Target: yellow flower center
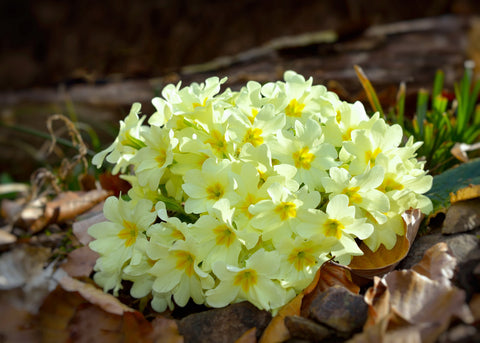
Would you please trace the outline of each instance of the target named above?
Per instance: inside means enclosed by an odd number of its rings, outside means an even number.
[[[232,231],[228,226],[224,225],[217,227],[213,229],[213,231],[216,236],[216,244],[219,245],[224,245],[228,247],[233,244],[236,238],[235,232]]]
[[[296,217],[296,206],[294,203],[290,202],[283,202],[276,206],[276,207],[274,211],[278,214],[279,214],[282,221],[284,221],[292,217]]]
[[[294,117],[301,117],[302,112],[305,106],[306,105],[302,103],[298,103],[296,99],[292,99],[285,109],[285,112],[287,116]]]
[[[158,163],[158,165],[160,168],[163,167],[166,161],[166,157],[167,153],[165,149],[162,149],[158,151],[158,154],[156,158],[155,159]]]
[[[313,266],[315,263],[315,259],[312,254],[308,251],[305,251],[308,249],[300,248],[295,248],[292,252],[288,257],[288,262],[294,265],[295,269],[298,271],[304,270],[305,268]]]
[[[256,197],[250,193],[248,193],[244,200],[238,204],[237,204],[236,208],[248,217],[249,219],[253,218],[253,216],[249,211],[248,209],[250,205],[255,204],[257,201]]]
[[[119,238],[125,240],[125,246],[128,247],[134,244],[138,235],[138,228],[135,223],[130,222],[125,220],[123,220],[123,225],[124,229],[121,230],[117,235]]]
[[[352,187],[343,189],[342,194],[344,194],[348,196],[349,200],[349,205],[353,204],[351,203],[356,203],[358,204],[362,202],[362,197],[357,193],[360,188],[360,187],[356,186],[358,187]]]
[[[252,125],[259,111],[257,110],[259,109],[252,108],[251,114],[252,113],[251,117],[249,117],[250,123],[251,121]]]
[[[195,109],[198,107],[203,107],[205,106],[207,101],[207,97],[206,97],[203,102],[203,104],[197,103],[193,103],[192,105],[194,110]]]
[[[342,139],[345,141],[351,141],[352,137],[351,139],[351,134],[354,129],[355,128],[350,128],[342,135]]]
[[[405,187],[403,185],[395,181],[393,178],[387,177],[377,189],[385,193],[388,192],[395,190],[401,190]]]
[[[217,130],[212,130],[211,134],[211,138],[205,141],[205,142],[210,144],[213,149],[219,153],[226,153],[227,147],[227,143],[225,139],[224,135]]]
[[[341,119],[341,113],[338,109],[336,112],[336,116],[335,118],[337,123],[340,123]]]
[[[190,277],[194,274],[194,266],[195,256],[190,253],[186,251],[184,251],[178,250],[180,251],[175,251],[173,254],[177,261],[176,264],[175,268],[180,270],[184,270],[186,274]]]
[[[309,151],[308,147],[303,147],[303,148],[293,154],[294,163],[296,168],[310,169],[311,167],[311,162],[315,159],[315,155],[309,152]]]
[[[207,199],[212,200],[218,200],[224,196],[225,190],[223,186],[223,185],[218,182],[214,183],[216,184],[211,185],[206,188],[207,195]]]
[[[262,131],[262,130],[258,128],[249,128],[246,133],[243,141],[246,143],[250,143],[254,146],[256,147],[262,144],[264,140],[262,136],[261,137]]]
[[[185,237],[181,231],[177,229],[173,229],[171,234],[172,235],[170,236],[176,240],[185,240]]]
[[[244,292],[248,292],[249,289],[256,284],[258,280],[258,276],[256,271],[252,269],[246,269],[236,274],[234,278],[234,285],[237,286],[241,286]]]
[[[329,219],[323,224],[324,232],[325,236],[330,237],[335,237],[338,239],[340,239],[342,235],[342,230],[344,229],[344,225],[339,222],[338,220],[334,219]]]
[[[365,152],[366,161],[369,162],[372,167],[375,165],[375,160],[378,155],[378,154],[382,152],[380,148],[376,148],[373,152],[371,151],[370,150]]]

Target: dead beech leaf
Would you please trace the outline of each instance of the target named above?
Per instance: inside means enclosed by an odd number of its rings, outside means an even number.
[[[236,340],[235,343],[255,343],[257,342],[256,333],[256,328],[254,327],[245,332],[245,333]]]
[[[118,197],[121,194],[126,194],[131,187],[130,183],[121,178],[120,178],[119,174],[112,175],[111,173],[107,172],[99,175],[99,179],[102,189],[112,192],[114,196]]]
[[[444,283],[449,284],[454,275],[455,268],[457,264],[456,259],[446,243],[444,242],[440,242],[427,250],[419,263],[412,267],[412,270],[433,280],[443,284]]]
[[[395,267],[408,253],[419,228],[423,215],[420,210],[416,209],[405,211],[405,213],[401,215],[404,220],[404,230],[405,234],[402,236],[397,236],[397,241],[395,245],[391,250],[387,250],[384,245],[381,245],[377,251],[373,252],[363,243],[360,244],[360,248],[364,253],[364,255],[353,257],[351,262],[348,266],[352,273],[365,278],[371,278],[383,275],[394,269]]]
[[[72,224],[74,234],[80,242],[84,245],[88,245],[93,239],[88,233],[88,228],[94,224],[101,222],[103,222],[107,220],[102,212],[93,215],[85,219],[76,221]]]
[[[17,241],[17,237],[6,230],[2,228],[0,228],[0,247],[13,243]]]
[[[184,337],[179,334],[177,323],[175,320],[166,318],[161,316],[157,316],[152,322],[153,331],[150,336],[154,342],[163,343],[184,343]],[[248,343],[247,341],[243,343]]]
[[[87,245],[82,247],[78,248],[69,253],[66,262],[62,264],[62,268],[69,276],[74,277],[88,277],[91,273],[96,262],[99,256],[99,254],[90,249]]]
[[[70,292],[78,292],[82,297],[84,299],[90,303],[94,304],[106,312],[114,314],[121,315],[125,312],[136,311],[120,302],[117,298],[110,294],[104,292],[100,289],[90,284],[85,283],[65,275],[59,280],[59,284],[65,291]]]
[[[100,202],[106,199],[111,194],[104,190],[93,190],[86,192],[74,192],[70,191],[62,193],[55,199],[46,203],[42,214],[29,226],[29,230],[34,233],[41,230],[51,223],[60,223],[72,219],[85,212]]]
[[[56,213],[58,213],[58,217],[56,218],[56,222],[62,222],[66,220],[74,218],[88,210],[98,203],[106,199],[111,194],[104,190],[93,190],[86,192],[67,192],[63,193],[46,205],[45,214],[46,217],[52,217]]]
[[[285,325],[284,320],[286,316],[300,315],[301,305],[302,305],[303,293],[300,293],[293,299],[288,303],[281,308],[278,313],[271,321],[264,331],[258,343],[267,343],[284,342],[290,338],[290,333]]]
[[[480,197],[480,185],[473,185],[471,184],[466,187],[460,189],[455,193],[450,193],[450,203],[453,204],[460,201],[475,199]]]
[[[462,162],[468,162],[469,158],[466,152],[480,149],[480,142],[472,144],[461,143],[457,143],[452,147],[450,151],[452,155]]]
[[[153,342],[151,336],[153,331],[152,326],[139,312],[125,312],[120,315],[108,312],[85,299],[80,293],[67,291],[61,287],[57,287],[47,298],[42,306],[38,316],[39,328],[41,335],[41,341],[46,342],[104,342],[108,343],[125,342]]]
[[[452,271],[455,267],[455,260],[444,243],[439,243],[428,250],[421,262],[411,270],[398,270],[390,272],[381,279],[377,277],[374,278],[374,286],[365,293],[365,300],[369,306],[369,316],[365,325],[365,332],[377,332],[384,330],[385,336],[396,337],[392,331],[407,333],[411,339],[415,339],[417,333],[421,338],[420,342],[434,342],[442,332],[447,329],[453,317],[459,318],[467,323],[471,323],[473,319],[469,309],[465,302],[465,292],[451,285],[449,280],[453,275]],[[363,342],[360,337],[356,342]],[[389,324],[384,326],[386,320]]]

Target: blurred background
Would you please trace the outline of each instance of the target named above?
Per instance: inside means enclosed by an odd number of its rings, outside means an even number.
[[[53,154],[47,154],[46,118],[53,113],[61,113],[78,123],[91,150],[98,150],[114,138],[119,123],[134,101],[142,102],[145,114],[154,111],[149,101],[168,83],[201,81],[210,75],[229,76],[229,87],[238,88],[248,80],[271,81],[281,78],[284,70],[293,69],[330,87],[346,100],[364,99],[353,69],[354,64],[361,65],[375,86],[387,100],[395,96],[399,83],[404,81],[412,94],[422,87],[431,87],[436,69],[445,70],[445,86],[450,86],[461,77],[465,60],[478,60],[476,66],[480,65],[480,31],[477,17],[480,13],[480,2],[475,0],[383,1],[342,0],[338,1],[252,0],[220,1],[185,0],[105,1],[81,0],[62,1],[48,0],[5,0],[0,2],[0,145],[0,175],[6,179],[26,180],[35,168],[56,162],[73,151],[57,149]],[[67,134],[57,127],[59,136]]]

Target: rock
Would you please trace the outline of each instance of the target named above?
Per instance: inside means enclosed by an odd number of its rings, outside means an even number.
[[[289,331],[291,336],[296,339],[302,339],[306,340],[310,342],[319,342],[332,335],[334,332],[330,329],[309,319],[299,316],[287,316],[285,319],[285,324]]]
[[[450,235],[443,235],[439,232],[433,232],[427,235],[418,237],[415,240],[407,256],[399,265],[397,269],[409,269],[420,261],[427,249],[440,242],[445,242],[452,251],[457,260],[458,265],[464,263],[467,259],[476,258],[476,254],[480,254],[480,250],[478,250],[480,240],[479,236],[480,230],[476,229],[467,233],[462,233]]]
[[[184,337],[187,343],[233,342],[240,337],[249,329],[256,327],[256,337],[259,338],[271,319],[271,314],[266,311],[257,309],[255,306],[247,302],[242,302],[218,309],[213,309],[189,315],[178,322],[179,333]]]
[[[470,231],[480,226],[480,199],[474,199],[472,200],[462,201],[452,204],[448,209],[442,229],[442,233],[445,234],[461,233],[462,232]]]
[[[319,294],[312,302],[310,308],[310,317],[319,323],[324,324],[342,333],[351,333],[361,329],[367,318],[368,307],[362,296],[354,294],[342,287],[334,286]]]

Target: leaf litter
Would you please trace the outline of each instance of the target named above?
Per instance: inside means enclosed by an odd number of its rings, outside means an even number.
[[[405,213],[405,235],[398,237],[396,246],[390,251],[381,249],[374,254],[363,248],[367,258],[355,258],[347,268],[328,261],[323,265],[312,284],[289,303],[272,319],[248,304],[233,304],[224,309],[210,310],[202,308],[195,314],[186,313],[180,317],[170,312],[156,314],[125,293],[120,299],[97,288],[90,278],[97,255],[88,248],[91,238],[87,233],[88,227],[105,219],[101,210],[103,200],[110,194],[125,192],[125,184],[108,174],[103,177],[103,188],[79,192],[61,192],[56,177],[46,171],[41,171],[35,175],[30,195],[21,201],[2,201],[2,215],[11,226],[2,229],[4,240],[2,244],[13,244],[13,249],[0,255],[0,300],[4,309],[1,316],[0,335],[5,342],[23,341],[80,342],[100,341],[109,342],[131,341],[142,342],[208,342],[211,337],[221,337],[227,341],[246,342],[278,342],[299,338],[317,342],[321,337],[338,341],[360,342],[383,341],[435,342],[452,324],[457,328],[472,328],[480,322],[480,293],[474,293],[470,299],[463,289],[457,288],[452,281],[458,269],[457,261],[445,243],[436,244],[428,250],[422,260],[409,270],[394,270],[399,262],[408,254],[422,218],[417,210]],[[361,328],[347,333],[312,315],[317,305],[342,307],[345,299],[359,300],[368,308]],[[17,238],[22,230],[32,236],[42,235],[53,225],[64,226],[74,219],[73,231],[77,246],[61,263],[52,254],[52,249],[39,246],[34,239]],[[465,178],[462,185],[468,187],[451,186],[439,191],[439,185],[449,181],[440,175],[441,180],[433,191],[441,204],[456,204],[479,200],[478,185],[467,186],[467,182],[477,183],[475,178]],[[479,163],[477,159],[459,167],[452,175],[465,175]],[[222,336],[198,334],[213,331],[222,332]],[[215,318],[222,318],[221,325],[211,326]],[[74,163],[81,163],[83,153],[79,153]],[[343,316],[352,315],[347,305]],[[447,201],[446,189],[452,193]],[[251,323],[245,326],[238,324],[245,321]],[[73,164],[64,163],[66,170]],[[51,200],[51,193],[58,195]]]

